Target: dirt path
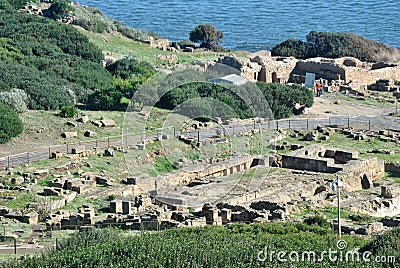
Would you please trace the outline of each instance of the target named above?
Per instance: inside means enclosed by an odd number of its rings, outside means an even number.
[[[294,116],[296,117],[307,118],[324,118],[334,116],[342,116],[355,117],[359,116],[376,117],[381,117],[388,116],[390,112],[394,112],[396,107],[379,107],[360,103],[341,100],[340,99],[339,104],[335,104],[335,98],[329,97],[325,95],[321,97],[314,99],[314,105],[309,110],[307,115]]]

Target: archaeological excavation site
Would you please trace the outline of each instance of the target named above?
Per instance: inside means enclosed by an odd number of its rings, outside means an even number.
[[[162,113],[156,109],[155,116],[149,117],[152,108],[130,111],[133,122],[153,123],[158,126],[146,126],[146,131],[140,134],[101,138],[96,135],[124,128],[123,122],[95,114],[83,114],[78,118],[67,120],[59,136],[66,142],[61,145],[1,158],[0,213],[3,240],[19,241],[12,246],[4,246],[1,250],[10,254],[14,251],[32,253],[46,250],[64,236],[93,229],[115,228],[133,232],[160,231],[175,228],[218,226],[229,226],[233,224],[294,223],[306,221],[311,218],[323,219],[335,233],[340,227],[340,234],[370,237],[381,234],[400,225],[400,165],[398,156],[400,152],[400,129],[397,124],[397,109],[382,107],[373,113],[362,105],[351,106],[351,101],[371,100],[397,104],[400,88],[400,70],[398,65],[364,63],[354,58],[298,60],[291,58],[272,57],[265,51],[242,58],[226,56],[216,61],[196,66],[196,70],[217,68],[218,64],[225,64],[237,70],[243,79],[284,84],[305,83],[306,73],[314,73],[315,79],[324,81],[324,96],[315,100],[319,110],[295,104],[294,116],[288,119],[258,118],[244,119],[218,118],[207,122],[185,118],[181,127],[160,125]],[[219,78],[218,82],[236,83],[242,81],[233,75]],[[356,111],[353,116],[341,112]],[[339,180],[341,194],[339,198],[338,187]]]

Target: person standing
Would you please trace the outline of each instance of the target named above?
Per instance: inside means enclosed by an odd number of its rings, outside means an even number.
[[[322,85],[319,79],[316,83],[317,97],[320,97],[322,94]]]

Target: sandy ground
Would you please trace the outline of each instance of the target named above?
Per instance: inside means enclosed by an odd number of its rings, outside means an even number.
[[[395,107],[380,107],[368,105],[356,102],[352,102],[343,100],[340,100],[339,104],[335,104],[335,99],[324,95],[321,97],[315,98],[313,107],[310,108],[307,115],[301,115],[295,117],[310,118],[324,118],[332,116],[344,116],[355,117],[360,116],[377,117],[381,117],[388,116],[390,113],[395,111]]]

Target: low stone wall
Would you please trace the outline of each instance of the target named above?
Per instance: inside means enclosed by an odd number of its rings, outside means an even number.
[[[389,172],[400,173],[400,163],[396,162],[385,162],[385,172]]]
[[[312,157],[302,156],[304,157],[287,155],[282,155],[282,167],[285,168],[300,170],[305,170],[318,172],[331,173],[336,172],[330,167],[335,164],[334,163],[334,159],[328,158],[323,158],[319,159]]]

